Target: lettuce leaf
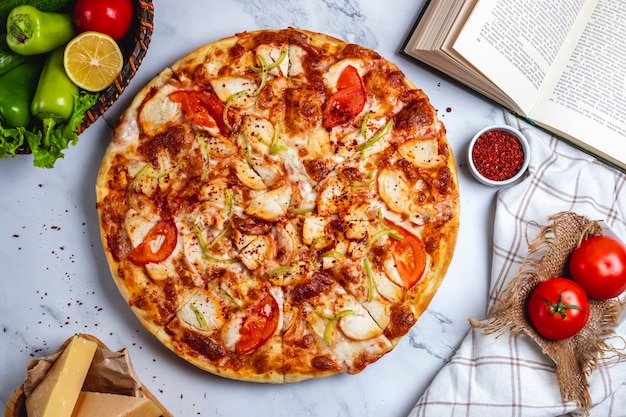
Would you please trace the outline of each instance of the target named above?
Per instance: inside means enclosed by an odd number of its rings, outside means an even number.
[[[26,141],[28,136],[37,136],[37,134],[26,130],[24,127],[10,128],[4,128],[0,123],[0,158],[6,158],[10,155],[14,157],[17,151]],[[39,136],[41,136],[41,132],[39,132]],[[35,140],[34,138],[30,140]]]

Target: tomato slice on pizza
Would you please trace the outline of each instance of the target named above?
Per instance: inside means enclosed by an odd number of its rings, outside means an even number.
[[[366,102],[366,92],[361,78],[356,68],[349,64],[342,72],[338,79],[336,86],[337,90],[330,98],[324,114],[323,121],[324,127],[330,128],[344,124],[351,120],[361,112]]]
[[[406,289],[410,289],[420,280],[424,273],[426,266],[427,259],[425,247],[421,239],[402,227],[392,224],[391,226],[397,230],[402,234],[402,239],[392,241],[392,255],[396,264],[397,270],[401,277]]]
[[[191,90],[180,90],[172,93],[169,96],[171,100],[182,105],[185,118],[191,123],[195,125],[210,128],[218,128],[222,134],[227,134],[229,130],[223,119],[224,105],[215,94],[209,91]]]
[[[174,250],[177,244],[178,236],[176,225],[173,220],[165,220],[159,222],[152,227],[141,243],[132,250],[127,259],[138,265],[144,265],[150,263],[156,263],[164,261]]]
[[[278,326],[280,315],[280,310],[276,299],[270,294],[266,292],[254,306],[245,320],[240,330],[240,337],[236,345],[236,350],[237,354],[241,355],[249,353],[255,350],[264,344],[275,332]]]

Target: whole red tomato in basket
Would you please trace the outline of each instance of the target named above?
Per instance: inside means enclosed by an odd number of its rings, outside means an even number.
[[[74,21],[81,32],[90,31],[94,31],[107,34],[117,41],[123,38],[129,30],[133,21],[134,11],[131,0],[77,0],[74,10]]]
[[[554,277],[538,284],[530,295],[527,304],[527,311],[530,322],[540,335],[551,340],[562,340],[573,336],[585,326],[589,315],[589,300],[583,289],[576,283],[570,279],[559,277]]]
[[[626,247],[619,241],[607,236],[594,236],[586,239],[572,252],[569,262],[569,268],[572,278],[585,290],[589,297],[601,299],[607,299],[619,296],[626,288]]]

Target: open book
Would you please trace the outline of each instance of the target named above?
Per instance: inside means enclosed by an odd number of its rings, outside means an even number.
[[[537,125],[626,171],[626,0],[429,0],[402,48],[401,53],[424,63],[453,78]]]

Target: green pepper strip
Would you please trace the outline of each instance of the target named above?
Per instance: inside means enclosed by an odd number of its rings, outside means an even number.
[[[233,128],[228,118],[228,112],[230,108],[233,104],[235,100],[242,96],[246,94],[246,90],[242,90],[230,96],[225,104],[222,116],[225,125],[228,129],[232,131],[234,129]]]
[[[231,189],[226,189],[225,192],[225,210],[226,218],[230,217],[232,211],[234,196],[233,190]]]
[[[339,259],[343,258],[345,256],[342,252],[335,250],[328,250],[327,252],[323,253],[322,257],[330,257],[334,258]]]
[[[269,147],[269,151],[271,155],[275,155],[282,151],[289,149],[285,146],[279,144],[279,140],[281,131],[281,127],[280,123],[278,123],[275,128],[274,135]]]
[[[209,244],[205,239],[202,233],[201,227],[198,223],[194,223],[194,233],[200,244],[201,248],[203,252],[203,257],[210,262],[227,264],[231,264],[237,262],[233,259],[222,259],[214,257],[208,254],[211,248],[225,235],[228,230],[228,227],[218,234]]]
[[[206,327],[207,323],[205,318],[203,314],[195,305],[191,304],[190,305],[190,309],[193,311],[200,326],[201,327]]]
[[[251,96],[255,97],[259,95],[261,91],[267,83],[269,70],[265,59],[261,56],[259,54],[258,59],[261,64],[261,81],[257,89]],[[251,67],[252,71],[256,71],[256,67]]]
[[[287,48],[282,46],[281,50],[281,54],[277,60],[268,66],[267,65],[267,70],[268,72],[276,68],[283,62],[286,57],[287,53]],[[250,69],[255,72],[262,72],[264,68],[260,68],[255,66],[251,66]],[[259,58],[261,58],[260,55]]]
[[[394,228],[385,228],[378,231],[372,235],[368,241],[366,246],[368,246],[368,247],[373,244],[376,240],[383,236],[388,236],[396,240],[402,240],[404,237],[401,232]]]
[[[266,276],[270,278],[272,277],[281,276],[293,271],[294,267],[290,265],[287,265],[283,266],[277,267],[271,270],[266,273]]]
[[[365,181],[356,181],[352,183],[352,187],[355,188],[361,188],[366,187],[372,184],[375,180],[374,173],[373,171],[369,171],[368,174],[368,179]]]
[[[252,154],[252,148],[249,139],[246,134],[245,130],[244,130],[241,135],[244,149],[244,154],[246,161],[250,167],[253,167]]]
[[[372,114],[371,110],[364,115],[364,116],[362,121],[360,130],[363,137],[366,137],[367,124]]]
[[[241,307],[241,302],[239,301],[225,289],[220,285],[215,284],[215,287],[222,293],[237,307]]]
[[[321,317],[329,320],[325,328],[324,335],[324,340],[326,345],[330,347],[334,327],[337,321],[343,317],[354,314],[353,310],[343,310],[334,315],[325,313],[322,311],[316,310],[315,312]]]
[[[363,265],[368,285],[368,296],[367,301],[370,302],[373,300],[374,296],[374,290],[375,286],[374,282],[373,273],[370,262],[367,258],[363,258]]]
[[[380,130],[371,138],[362,144],[357,146],[356,150],[361,152],[368,148],[372,146],[386,135],[390,131],[394,124],[393,119],[390,119],[381,130]]]
[[[314,211],[315,207],[313,206],[309,207],[305,207],[295,208],[290,212],[295,215],[310,213]]]
[[[196,136],[200,144],[200,148],[203,156],[206,162],[203,167],[201,178],[202,182],[207,181],[210,173],[210,152],[207,141],[207,136],[203,131],[199,131]]]

